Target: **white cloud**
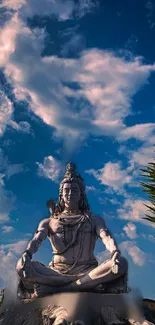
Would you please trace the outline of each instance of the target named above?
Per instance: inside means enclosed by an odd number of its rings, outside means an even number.
[[[142,65],[139,58],[127,63],[123,58],[117,58],[114,54],[102,51],[94,50],[85,51],[79,59],[66,59],[54,57],[42,58],[38,55],[41,50],[38,40],[33,33],[29,31],[22,38],[18,38],[19,48],[17,48],[14,57],[13,63],[7,66],[6,71],[7,75],[11,77],[15,88],[22,87],[31,99],[30,106],[34,113],[40,117],[45,123],[56,128],[58,136],[63,136],[69,138],[68,128],[72,137],[77,139],[79,135],[86,136],[90,133],[104,135],[118,135],[120,131],[125,130],[123,123],[123,119],[130,113],[131,99],[134,94],[142,84],[146,81],[154,67]],[[73,97],[75,102],[86,100],[89,102],[89,106],[77,113],[71,110],[68,100],[69,97]],[[63,86],[61,82],[75,82],[79,84],[79,89],[74,90],[70,87]],[[30,52],[24,51],[25,60],[24,65],[20,57],[24,55],[21,50],[26,42]],[[31,60],[35,60],[32,71],[29,64],[31,52]]]
[[[11,118],[12,120],[13,107],[11,102],[7,97],[1,89],[0,91],[0,136],[2,136],[4,134],[6,127],[10,122]]]
[[[83,49],[85,41],[84,42],[84,37],[83,37],[79,34],[75,34],[68,40],[70,41],[65,42],[65,43],[62,48],[61,53],[61,55],[66,56],[71,53],[76,53],[76,54],[80,52]]]
[[[140,266],[143,266],[144,265],[146,260],[146,256],[144,252],[138,247],[135,245],[133,246],[128,248],[129,255],[132,257],[134,263]]]
[[[17,261],[17,260],[16,256],[12,253],[11,252],[5,253],[5,251],[0,249],[0,259],[1,263],[0,268],[0,276],[2,284],[2,287],[9,287],[9,291],[10,289],[15,292],[17,284],[17,275],[15,269],[15,265]]]
[[[107,250],[103,250],[105,251],[102,251],[96,255],[97,260],[99,263],[100,264],[104,262],[106,260],[110,258],[110,252]]]
[[[89,192],[95,192],[96,190],[97,189],[93,186],[86,186],[86,191]]]
[[[131,241],[126,241],[122,242],[119,246],[122,252],[125,252],[125,250],[132,259],[134,263],[135,264],[139,266],[143,266],[145,264],[146,260],[146,254],[137,246],[135,242]]]
[[[134,224],[130,222],[125,226],[124,225],[123,229],[128,237],[132,239],[136,238],[137,236],[136,228],[135,224]]]
[[[30,109],[47,124],[53,127],[55,131],[55,135],[63,138],[69,142],[67,149],[73,145],[78,144],[90,134],[97,135],[108,135],[118,137],[122,134],[126,139],[130,137],[137,137],[137,132],[128,128],[125,133],[124,119],[131,113],[131,106],[133,97],[138,90],[142,86],[147,82],[150,75],[155,69],[155,64],[147,65],[143,62],[141,57],[132,57],[127,61],[124,57],[118,56],[112,52],[95,49],[88,50],[81,53],[77,59],[66,59],[55,56],[42,57],[42,52],[44,48],[45,36],[45,32],[41,30],[31,29],[27,27],[25,18],[34,16],[36,14],[43,16],[52,14],[56,15],[59,20],[71,18],[78,10],[82,14],[92,9],[93,5],[93,0],[81,1],[77,4],[72,1],[65,1],[37,0],[29,0],[24,4],[20,1],[15,0],[17,9],[22,6],[9,23],[6,24],[2,31],[1,63],[4,67],[5,74],[14,88],[18,98],[21,89],[22,98],[28,101]],[[7,2],[9,7],[16,6],[12,1],[4,0],[3,5]],[[73,98],[73,106],[70,105],[70,98]],[[7,46],[5,40],[7,35]],[[12,30],[13,35],[9,34]],[[73,84],[77,85],[76,89]]]
[[[14,194],[10,191],[6,191],[8,190],[5,188],[5,180],[8,179],[14,175],[23,171],[24,170],[24,166],[21,164],[10,164],[7,157],[4,154],[2,149],[0,149],[0,223],[4,223],[9,221],[10,220],[9,216],[11,212],[15,207],[15,202],[16,198]]]
[[[28,17],[32,17],[36,15],[41,16],[49,16],[54,15],[56,16],[58,20],[66,20],[70,19],[74,17],[81,18],[85,15],[97,7],[97,1],[93,0],[80,0],[76,1],[70,0],[19,0],[2,0],[2,4],[0,4],[0,8],[6,7],[10,9],[19,10],[20,18],[26,19]]]
[[[9,233],[13,231],[15,229],[11,226],[3,226],[2,228],[2,232],[5,233]]]
[[[8,179],[14,175],[20,173],[24,171],[24,165],[22,164],[10,164],[7,157],[4,154],[2,149],[0,149],[0,171],[3,172],[2,177],[3,184],[1,185],[4,185],[4,179],[6,178]]]
[[[124,145],[120,146],[119,151],[120,154],[125,156],[125,159],[128,159],[128,167],[126,168],[126,172],[132,175],[132,181],[129,185],[129,186],[134,187],[140,187],[140,181],[144,181],[145,178],[141,175],[144,173],[140,170],[145,168],[148,164],[149,163],[154,161],[155,155],[155,146],[154,148],[155,143],[154,124],[146,124],[146,127],[143,127],[143,125],[137,129],[136,125],[134,130],[139,130],[140,133],[136,135],[136,131],[134,134],[135,138],[139,140],[143,140],[143,144],[140,146],[134,148],[134,150],[129,148],[131,147],[130,146]],[[130,137],[132,133],[130,133],[129,135]]]
[[[57,182],[59,179],[62,172],[63,168],[60,162],[52,156],[47,156],[49,157],[45,157],[44,160],[43,164],[37,162],[38,168],[38,175],[41,176],[48,178],[55,182]]]
[[[126,170],[121,169],[121,164],[119,163],[117,163],[107,162],[104,167],[98,170],[91,169],[87,171],[87,173],[92,174],[96,179],[100,181],[100,183],[106,185],[110,187],[114,190],[116,191],[121,189],[122,187],[123,189],[123,185],[130,183],[131,179],[131,176],[129,176]]]
[[[62,20],[66,20],[70,18],[74,9],[74,2],[69,0],[64,0],[66,1],[60,0],[44,0],[46,1],[41,0],[37,1],[38,0],[2,0],[2,4],[0,5],[1,9],[2,7],[6,7],[9,9],[13,9],[19,11],[20,18],[26,19],[28,17],[32,17],[36,15],[43,16],[49,16],[53,14],[53,15],[57,16],[58,19]]]
[[[2,67],[6,65],[7,63],[11,54],[15,51],[16,43],[15,45],[16,38],[19,32],[20,28],[20,22],[17,16],[18,15],[14,15],[10,21],[6,24],[5,25],[3,29],[1,29],[0,34],[0,68],[2,65]]]
[[[4,184],[3,178],[6,177],[4,176],[6,175],[1,173],[0,176],[0,186],[3,186]]]
[[[7,178],[9,178],[14,175],[20,173],[24,171],[24,167],[23,164],[13,164],[9,166],[8,165],[7,174]]]
[[[4,186],[5,185],[0,185],[0,224],[3,223],[5,223],[9,221],[9,215],[11,211],[12,211],[14,207],[15,197],[12,192],[7,191]]]
[[[19,241],[18,241],[14,243],[8,244],[4,244],[0,245],[0,247],[1,249],[6,251],[7,252],[15,253],[16,255],[20,255],[26,248],[27,242],[28,244],[27,240],[21,240]]]
[[[0,224],[3,223],[8,222],[10,220],[8,214],[10,213],[5,212],[7,213],[3,212],[0,212]],[[1,191],[0,190],[0,192],[1,192]]]
[[[1,5],[0,3],[0,8],[4,8],[6,7],[10,9],[17,10],[21,7],[23,7],[21,6],[27,2],[24,0],[2,0]]]
[[[118,217],[121,219],[128,220],[130,221],[143,223],[152,227],[155,227],[155,225],[154,224],[143,219],[147,210],[147,208],[143,205],[145,204],[150,205],[150,202],[145,200],[139,199],[135,200],[127,199],[124,203],[122,207],[123,208],[117,209],[117,211]]]
[[[137,124],[133,126],[127,127],[123,130],[121,132],[119,136],[119,138],[123,140],[127,140],[133,138],[140,139],[138,140],[145,141],[149,141],[153,134],[153,132],[155,136],[155,123],[147,123],[143,124]]]
[[[128,156],[130,156],[130,164],[132,168],[135,168],[136,165],[143,167],[146,166],[149,162],[153,162],[155,154],[154,153],[154,147],[147,144],[144,144],[146,145],[140,147],[140,148],[135,151],[131,151],[131,149],[128,153]],[[143,173],[139,171],[139,175]],[[155,139],[154,142],[155,144]]]
[[[140,236],[146,240],[149,240],[155,242],[155,236],[154,236],[151,234],[141,233]]]
[[[81,18],[88,13],[94,10],[94,7],[95,9],[97,5],[98,7],[98,1],[96,0],[82,0],[78,2],[76,16],[79,18]]]
[[[27,244],[27,242],[26,240],[22,240],[12,244],[0,245],[0,262],[1,260],[0,269],[0,276],[2,284],[8,287],[10,291],[11,291],[15,294],[16,294],[17,282],[17,273],[15,269],[15,268],[17,261],[17,260],[24,250]]]
[[[154,236],[150,234],[148,236],[149,240],[154,241],[155,241],[155,236]]]
[[[22,133],[33,134],[32,130],[31,129],[31,125],[26,121],[21,121],[18,123],[14,122],[16,121],[11,121],[10,124],[11,127],[13,128],[17,131],[21,132]]]
[[[155,7],[153,1],[149,1],[151,0],[147,1],[145,6],[146,8],[146,18],[147,16],[149,26],[151,29],[155,27],[155,19],[154,21]]]

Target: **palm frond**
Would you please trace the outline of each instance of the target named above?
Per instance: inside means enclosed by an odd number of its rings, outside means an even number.
[[[155,162],[149,162],[147,166],[141,169],[140,169],[142,173],[140,176],[144,177],[146,181],[144,181],[140,182],[143,192],[147,193],[150,201],[150,203],[152,205],[144,204],[148,209],[147,211],[151,213],[153,215],[150,215],[146,213],[144,218],[142,219],[145,219],[151,222],[154,222],[155,224]]]

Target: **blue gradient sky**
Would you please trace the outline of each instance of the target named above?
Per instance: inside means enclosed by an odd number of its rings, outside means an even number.
[[[139,186],[141,168],[154,159],[155,129],[155,100],[154,95],[155,73],[155,47],[154,43],[155,33],[155,1],[132,1],[54,0],[2,0],[0,7],[1,20],[0,43],[0,134],[1,138],[0,161],[0,219],[1,235],[0,258],[2,262],[0,269],[0,288],[15,276],[14,266],[41,219],[48,216],[46,201],[50,198],[57,199],[59,182],[63,176],[65,164],[71,160],[76,163],[78,169],[85,181],[88,198],[93,213],[103,217],[129,262],[129,279],[130,285],[140,289],[145,297],[155,298],[155,287],[153,287],[155,262],[154,255],[154,226],[143,219],[146,211],[144,204],[149,200]],[[51,259],[51,249],[47,239],[34,257],[46,265]],[[103,243],[99,241],[95,251],[101,261],[105,258]],[[10,271],[6,276],[6,269]]]

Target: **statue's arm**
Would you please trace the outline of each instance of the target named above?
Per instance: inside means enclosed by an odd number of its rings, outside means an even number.
[[[118,247],[116,243],[116,242],[112,236],[110,232],[106,226],[104,219],[100,217],[95,217],[96,219],[96,230],[97,236],[101,238],[102,241],[106,247],[106,248],[112,255],[117,251],[119,251]]]
[[[32,239],[28,244],[26,251],[31,258],[32,258],[32,255],[36,253],[39,248],[41,244],[46,238],[48,234],[49,228],[49,219],[43,219],[39,224],[37,230],[34,235]]]

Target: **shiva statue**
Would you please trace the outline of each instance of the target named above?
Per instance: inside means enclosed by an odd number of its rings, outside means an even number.
[[[115,287],[115,283],[123,283],[125,291],[125,281],[120,279],[127,279],[128,264],[125,258],[121,256],[121,253],[114,239],[106,226],[103,218],[99,216],[94,216],[90,210],[86,195],[84,182],[81,176],[77,173],[75,164],[69,163],[66,167],[66,171],[63,179],[60,184],[58,203],[55,205],[53,201],[48,201],[48,206],[51,214],[49,218],[44,219],[39,223],[38,228],[18,262],[17,261],[16,269],[20,279],[18,289],[22,292],[33,292],[33,297],[40,297],[59,292],[73,292],[86,291],[97,292],[94,290],[102,290],[106,292],[106,288],[109,286]],[[36,253],[42,243],[47,237],[51,243],[53,256],[52,260],[47,267],[37,261],[32,260],[32,256]],[[111,255],[110,259],[99,264],[94,254],[95,243],[99,237]]]

